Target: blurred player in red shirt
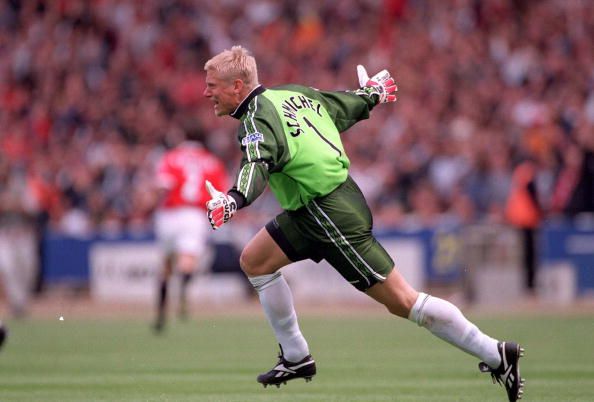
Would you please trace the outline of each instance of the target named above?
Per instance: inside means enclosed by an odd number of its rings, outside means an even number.
[[[157,317],[153,328],[158,332],[165,326],[168,282],[174,270],[181,274],[181,282],[179,312],[180,318],[187,318],[186,288],[193,274],[199,266],[202,270],[211,259],[212,251],[207,243],[209,223],[206,215],[205,204],[210,198],[204,184],[206,180],[219,184],[222,189],[227,185],[227,177],[224,164],[201,144],[202,133],[198,128],[186,129],[185,140],[164,154],[156,169],[156,183],[161,193],[161,203],[155,215],[155,232],[157,240],[164,251],[165,259],[162,271],[159,278]]]

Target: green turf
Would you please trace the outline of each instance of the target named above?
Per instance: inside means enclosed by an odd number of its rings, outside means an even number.
[[[383,318],[302,318],[301,325],[318,365],[318,374],[310,384],[298,379],[280,388],[263,388],[255,382],[255,375],[275,363],[276,345],[267,324],[261,316],[250,318],[210,318],[184,323],[173,323],[164,336],[156,337],[149,330],[146,322],[134,320],[9,321],[10,337],[0,352],[0,401],[213,401],[238,402],[261,401],[362,401],[440,401],[506,401],[503,389],[491,383],[488,375],[479,373],[475,359],[430,336],[427,332],[404,320],[390,319],[387,315]],[[522,366],[523,376],[527,378],[525,401],[594,401],[594,316],[494,319],[475,319],[482,329],[496,337],[517,339],[526,347],[527,353]]]

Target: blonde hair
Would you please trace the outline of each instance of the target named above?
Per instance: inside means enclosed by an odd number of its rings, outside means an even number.
[[[256,61],[254,57],[250,55],[249,51],[241,46],[234,46],[229,50],[225,50],[212,58],[205,63],[204,70],[209,71],[213,71],[219,73],[222,79],[228,80],[232,80],[237,78],[241,79],[248,88],[252,88],[258,85],[258,77]]]

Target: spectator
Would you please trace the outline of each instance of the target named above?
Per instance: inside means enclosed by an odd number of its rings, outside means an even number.
[[[537,195],[536,184],[536,177],[537,169],[536,165],[533,161],[527,160],[521,163],[515,168],[512,179],[512,185],[505,211],[508,222],[519,230],[522,244],[522,249],[523,253],[522,264],[524,269],[525,277],[524,285],[526,290],[533,294],[535,290],[535,280],[537,267],[536,236],[542,217],[540,205]]]

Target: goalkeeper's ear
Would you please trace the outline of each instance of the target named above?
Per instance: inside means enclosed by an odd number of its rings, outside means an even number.
[[[369,79],[368,73],[363,65],[357,65],[357,73],[360,87],[362,87],[366,86]]]

